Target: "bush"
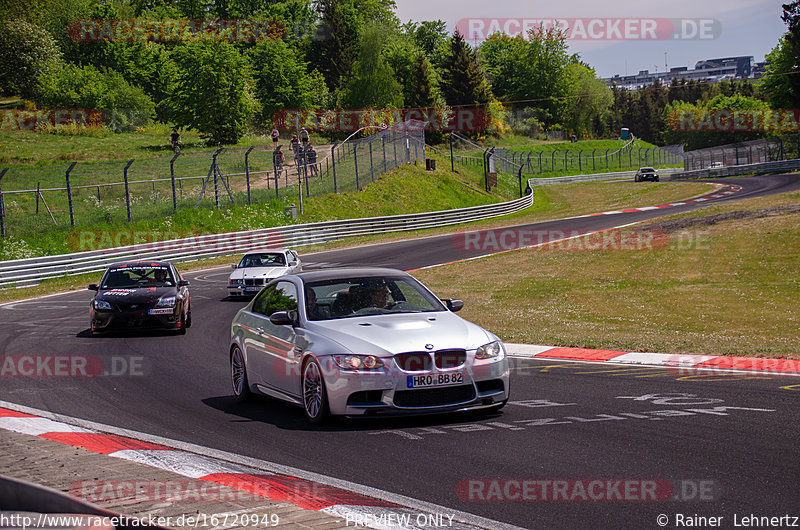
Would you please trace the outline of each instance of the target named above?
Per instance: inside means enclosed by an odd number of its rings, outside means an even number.
[[[35,102],[39,108],[70,108],[95,109],[103,112],[105,125],[116,131],[130,131],[136,128],[150,124],[154,116],[155,105],[142,89],[131,85],[118,73],[111,70],[101,71],[91,66],[80,67],[75,65],[62,63],[47,69],[38,79],[35,95]]]
[[[44,29],[19,19],[0,22],[0,82],[6,95],[19,95],[25,98],[30,98],[33,93],[37,79],[41,72],[60,60],[61,53],[53,37]]]

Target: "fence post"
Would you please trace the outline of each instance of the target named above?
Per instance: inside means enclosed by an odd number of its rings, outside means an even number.
[[[567,158],[570,151],[571,150],[565,150],[564,163],[564,169],[565,171],[568,170],[568,163]]]
[[[66,183],[68,203],[70,218],[70,223],[73,228],[75,225],[74,216],[74,212],[70,179],[70,173],[78,162],[73,162],[66,171],[65,177],[66,179]]]
[[[386,172],[387,170],[386,145],[385,147],[385,134],[382,133],[381,138],[382,146],[383,162],[382,173]]]
[[[397,167],[398,163],[397,162],[397,144],[396,131],[393,131],[393,137],[392,142],[394,154],[394,163],[393,168]]]
[[[539,154],[538,160],[539,170],[539,174],[543,173],[542,172],[542,159],[543,151],[540,151]]]
[[[247,198],[247,204],[251,206],[251,188],[250,183],[249,164],[249,160],[248,158],[250,153],[256,146],[252,146],[245,152],[245,164],[246,176]]]
[[[522,184],[522,175],[523,167],[521,164],[520,167],[518,171],[518,176],[520,193],[520,197],[523,197],[524,195]]]
[[[40,182],[37,181],[36,202],[36,212],[35,212],[38,216],[39,210],[40,190]],[[6,169],[2,172],[4,173],[8,170]]]
[[[596,169],[595,165],[596,165],[595,155],[596,149],[593,149],[592,152],[592,167],[593,173]]]
[[[551,171],[555,171],[555,164],[554,166],[555,155],[557,151],[558,150],[553,150],[551,158]]]
[[[581,161],[582,154],[582,150],[579,150],[578,155],[579,168],[579,172],[582,172],[582,159]]]
[[[451,166],[451,172],[455,172],[454,166],[453,145],[453,140],[452,135],[453,135],[452,131],[449,135],[449,146],[450,150]]]
[[[5,215],[4,198],[2,190],[2,179],[8,170],[8,168],[3,168],[0,172],[0,237],[4,238],[6,237],[5,220]],[[37,195],[37,207],[38,205],[38,193]],[[37,184],[37,191],[38,189],[38,182]]]
[[[357,155],[357,144],[354,140],[353,146],[354,156],[354,167],[355,171],[356,189],[360,189],[359,180],[358,166]]]
[[[375,181],[374,176],[373,156],[372,147],[372,142],[370,141],[368,145],[369,145],[370,170],[371,181],[373,182]]]
[[[334,193],[337,194],[338,192],[337,181],[336,168],[335,149],[338,143],[334,143],[331,148],[332,167],[333,179],[334,189]]]
[[[609,149],[606,149],[605,151],[605,155],[606,169],[610,168],[609,167],[608,156]]]
[[[136,159],[130,159],[127,163],[123,171],[124,185],[126,202],[127,220],[130,223],[132,219],[131,215],[130,198],[128,179],[128,169]]]
[[[173,211],[177,211],[177,200],[175,180],[174,163],[181,153],[176,153],[170,161],[170,167],[171,183],[173,203]]]
[[[217,157],[222,148],[219,148],[212,156],[212,169],[214,180],[214,185],[215,207],[220,208],[219,191],[218,175],[217,166]]]
[[[632,146],[628,148],[629,154],[629,167],[632,167]]]

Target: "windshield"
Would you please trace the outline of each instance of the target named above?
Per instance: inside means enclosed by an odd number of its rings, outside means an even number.
[[[243,257],[237,268],[262,267],[285,266],[286,262],[283,253],[258,253],[256,254],[248,254]]]
[[[308,283],[305,288],[306,306],[309,320],[326,320],[368,315],[428,312],[445,310],[444,306],[420,284],[416,280],[409,278],[373,277],[365,278],[340,279]]]
[[[109,269],[106,273],[101,283],[101,289],[130,288],[174,286],[176,283],[169,267],[151,266],[149,267],[121,267]]]

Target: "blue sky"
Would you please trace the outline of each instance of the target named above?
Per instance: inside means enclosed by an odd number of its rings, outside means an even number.
[[[591,19],[602,21],[620,19],[685,19],[689,33],[695,20],[718,20],[719,35],[709,39],[665,40],[569,40],[570,52],[577,53],[603,77],[619,74],[634,74],[641,70],[664,71],[665,59],[669,67],[686,66],[693,68],[696,62],[703,59],[745,55],[753,56],[755,61],[763,61],[765,55],[775,47],[786,26],[780,19],[783,1],[777,0],[571,0],[553,1],[487,0],[397,0],[397,16],[402,21],[444,19],[451,33],[461,19],[485,19],[487,28],[492,19],[546,19],[550,18]]]

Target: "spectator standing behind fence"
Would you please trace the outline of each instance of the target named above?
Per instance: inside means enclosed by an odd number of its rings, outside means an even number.
[[[273,141],[273,144],[274,148],[277,148],[280,134],[277,128],[273,128],[272,132],[271,133],[271,137]]]
[[[317,176],[317,153],[314,149],[312,144],[308,144],[305,151],[306,162],[309,168],[310,174],[312,176]]]
[[[302,143],[303,147],[309,144],[309,133],[305,127],[302,127],[300,131],[300,139]]]
[[[180,153],[181,136],[178,131],[177,128],[173,128],[170,138],[171,147],[175,153]]]
[[[293,135],[290,144],[291,144],[291,148],[295,154],[295,158],[296,157],[298,156],[300,144],[297,135],[295,135],[297,134]]]

